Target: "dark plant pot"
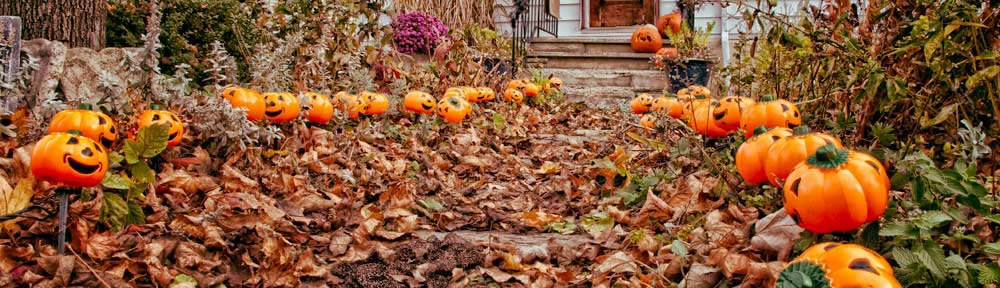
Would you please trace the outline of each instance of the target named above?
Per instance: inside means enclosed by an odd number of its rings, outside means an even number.
[[[478,60],[485,70],[490,71],[491,74],[498,75],[506,75],[511,72],[512,64],[510,59],[492,58],[480,58]]]
[[[670,84],[670,90],[675,91],[688,86],[695,85],[707,86],[710,79],[711,71],[711,62],[703,59],[686,59],[688,60],[678,62],[668,67],[666,71]]]

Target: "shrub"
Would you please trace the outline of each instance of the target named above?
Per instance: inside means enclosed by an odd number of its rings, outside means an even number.
[[[418,52],[429,53],[435,48],[443,37],[449,33],[449,29],[437,18],[418,12],[399,14],[396,19],[392,21],[391,25],[394,30],[393,39],[398,51],[405,53],[411,53]]]

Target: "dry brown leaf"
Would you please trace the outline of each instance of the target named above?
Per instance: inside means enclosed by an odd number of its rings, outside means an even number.
[[[636,273],[640,271],[639,267],[633,257],[623,251],[617,251],[598,265],[594,270],[594,274],[617,273]]]
[[[684,277],[684,278],[680,283],[678,287],[685,288],[708,288],[713,287],[720,281],[719,268],[714,267],[699,263],[693,263],[690,269]]]
[[[782,208],[775,212],[766,216],[757,222],[754,227],[756,232],[751,241],[751,248],[758,250],[778,254],[778,261],[787,261],[795,242],[800,238],[800,234],[804,231]]]
[[[16,187],[11,187],[7,180],[0,176],[0,215],[7,215],[18,211],[30,205],[30,201],[34,193],[34,183],[33,178],[29,177],[24,178],[17,182]],[[16,228],[15,224],[23,218],[16,218],[6,221],[0,222],[0,232]]]
[[[30,257],[34,256],[35,252],[34,247],[30,245],[19,246],[13,247],[5,245],[0,245],[0,270],[5,272],[10,271],[25,261],[29,260]]]
[[[563,220],[561,216],[537,210],[538,211],[530,211],[521,213],[520,218],[525,225],[538,228],[543,228],[549,224],[554,222],[558,222]]]
[[[101,234],[92,235],[83,243],[83,252],[93,259],[99,261],[103,260],[124,249],[120,245],[124,243],[121,235],[116,235],[109,232],[99,233]]]

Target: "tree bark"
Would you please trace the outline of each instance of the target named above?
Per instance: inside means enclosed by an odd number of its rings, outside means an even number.
[[[0,15],[19,16],[22,20],[22,39],[28,39],[43,38],[62,42],[71,47],[86,47],[98,50],[105,46],[105,25],[108,0],[0,0]]]

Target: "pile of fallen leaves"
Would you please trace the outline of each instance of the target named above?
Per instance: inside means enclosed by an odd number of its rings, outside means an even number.
[[[701,144],[679,125],[643,138],[635,121],[617,111],[597,110],[576,103],[549,107],[483,108],[464,124],[425,123],[400,114],[364,120],[350,125],[309,126],[299,123],[282,126],[284,142],[268,147],[253,147],[232,155],[210,155],[199,147],[177,147],[167,152],[142,206],[146,225],[131,225],[117,232],[101,221],[103,191],[93,188],[87,197],[73,195],[68,224],[72,241],[65,256],[55,253],[55,216],[39,220],[24,218],[0,223],[0,286],[172,286],[184,287],[249,286],[289,286],[442,287],[452,284],[470,286],[502,285],[544,287],[574,285],[656,287],[678,284],[684,287],[713,287],[725,280],[729,286],[757,287],[770,284],[785,263],[800,229],[775,205],[751,208],[735,199],[737,178],[720,163],[706,163],[705,156],[729,143]],[[30,146],[16,147],[8,143],[0,146],[0,214],[15,212],[30,202],[54,211],[54,201],[41,201],[53,188],[33,181],[28,170]],[[603,170],[612,169],[626,180],[595,179]],[[649,180],[658,170],[674,176]],[[679,153],[686,148],[700,153]],[[31,214],[43,218],[45,210]]]

